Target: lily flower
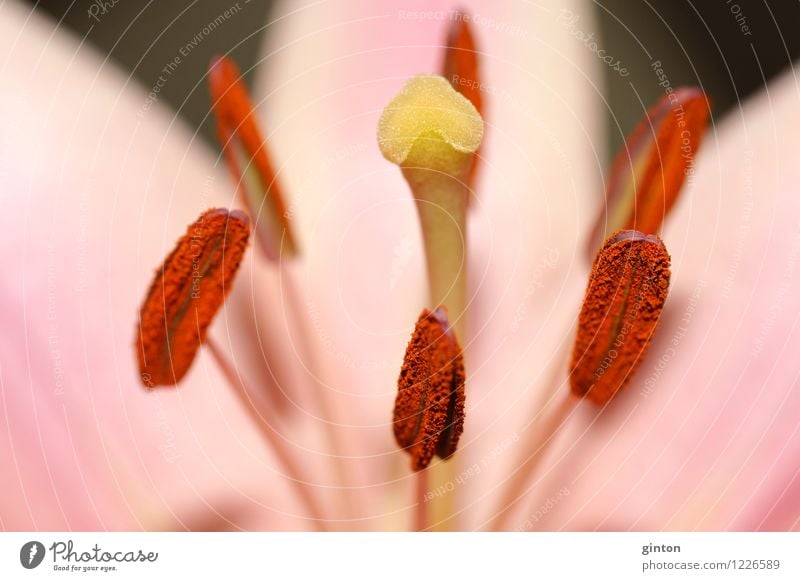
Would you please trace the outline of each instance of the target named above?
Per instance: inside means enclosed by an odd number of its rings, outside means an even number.
[[[80,42],[14,1],[0,7],[1,87],[4,254],[0,390],[5,429],[0,431],[0,527],[9,530],[253,530],[386,529],[631,530],[781,530],[797,528],[800,515],[795,347],[800,345],[795,265],[800,254],[796,223],[797,86],[787,74],[711,128],[700,150],[693,141],[688,161],[675,154],[674,130],[661,133],[664,119],[642,111],[645,130],[635,130],[610,173],[603,159],[598,60],[558,19],[567,7],[591,31],[591,9],[581,1],[497,4],[467,0],[457,13],[448,1],[402,3],[284,2],[277,7],[255,85],[250,93],[272,179],[231,118],[223,119],[220,150],[209,149],[164,106]],[[463,76],[481,103],[462,93],[483,118],[485,137],[464,172],[462,267],[451,280],[463,279],[463,301],[431,283],[431,254],[406,175],[384,159],[375,138],[382,112],[411,77],[444,73],[454,88],[452,40],[478,58]],[[199,328],[184,327],[194,357],[161,387],[144,386],[132,336],[138,335],[143,297],[175,307],[158,289],[176,241],[209,208],[232,208],[216,217],[248,215],[255,242],[239,257],[237,277],[219,276],[213,312],[165,308],[165,320],[198,316]],[[404,385],[414,393],[454,394],[455,415],[408,400],[411,413],[392,417],[404,355],[447,372],[427,393],[420,390],[417,365]],[[591,377],[603,365],[597,337],[615,341],[623,328],[633,329],[640,356],[599,376],[610,385],[606,394]],[[647,317],[602,283],[603,272],[630,281],[633,295],[652,299]],[[418,458],[441,452],[419,478],[395,437]],[[664,194],[654,206],[639,205],[637,184],[654,185]],[[174,339],[157,319],[162,361],[169,361]],[[434,445],[424,443],[411,420],[416,407]],[[281,184],[282,211],[269,207],[273,182]],[[685,175],[676,198],[670,179]],[[604,296],[599,312],[585,305]]]

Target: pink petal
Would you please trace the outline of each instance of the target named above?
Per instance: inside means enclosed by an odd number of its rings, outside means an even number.
[[[298,511],[274,475],[273,461],[230,396],[211,360],[201,355],[179,391],[147,393],[138,383],[131,338],[139,305],[154,270],[191,218],[210,205],[232,206],[233,190],[215,164],[217,160],[165,107],[83,44],[14,1],[0,7],[0,44],[4,56],[0,80],[0,115],[4,131],[0,143],[4,192],[0,245],[4,257],[0,309],[4,329],[0,341],[0,402],[3,419],[0,435],[0,527],[10,530],[181,528],[186,523],[203,521],[203,514],[228,513],[235,502],[259,503],[271,527],[303,527],[303,523],[287,515]],[[223,312],[211,334],[228,332]],[[252,495],[254,476],[268,494]]]

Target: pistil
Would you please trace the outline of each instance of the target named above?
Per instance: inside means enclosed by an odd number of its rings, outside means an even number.
[[[466,182],[474,154],[481,142],[483,134],[483,122],[475,107],[444,79],[436,75],[420,75],[411,79],[384,111],[379,122],[378,139],[383,156],[400,167],[416,201],[426,254],[431,307],[445,306],[457,336],[465,336],[466,272],[466,213],[468,194]]]

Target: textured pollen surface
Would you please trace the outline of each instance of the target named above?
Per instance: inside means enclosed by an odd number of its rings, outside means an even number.
[[[137,329],[136,344],[140,375],[145,386],[172,385],[178,382],[188,370],[205,336],[207,328],[224,302],[247,246],[250,231],[249,220],[242,212],[211,208],[189,227],[187,232],[178,242],[156,274],[141,308],[139,325]]]
[[[414,332],[407,348],[398,383],[398,391],[394,411],[394,431],[397,443],[410,454],[412,470],[421,470],[429,464],[435,454],[445,459],[454,452],[463,429],[465,393],[464,387],[465,375],[461,350],[442,310],[431,311],[424,310],[417,322]]]
[[[645,354],[656,328],[667,296],[670,276],[670,258],[661,240],[654,236],[635,231],[620,231],[607,240],[594,263],[582,309],[579,318],[578,330],[570,368],[570,380],[573,393],[597,404],[605,404],[630,380]]]
[[[446,79],[437,75],[419,75],[409,80],[401,91],[385,108],[379,121],[378,138],[380,148],[385,158],[398,165],[404,165],[413,147],[420,138],[441,141],[442,155],[447,155],[447,150],[469,155],[477,150],[483,137],[484,126],[481,116],[470,101],[454,89]]]

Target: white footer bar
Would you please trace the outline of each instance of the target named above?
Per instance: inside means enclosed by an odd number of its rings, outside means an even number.
[[[4,533],[0,535],[0,579],[92,579],[127,580],[204,578],[225,575],[224,581],[251,579],[341,579],[351,580],[470,579],[592,580],[597,579],[739,579],[800,580],[800,535],[788,533],[384,533]]]

